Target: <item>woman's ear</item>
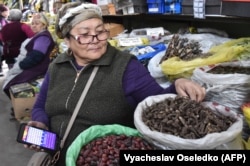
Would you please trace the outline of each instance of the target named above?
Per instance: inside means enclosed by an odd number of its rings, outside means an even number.
[[[70,46],[69,39],[68,38],[64,38],[64,40],[65,44],[69,47]]]
[[[42,25],[44,25],[43,29],[45,30],[49,28],[44,24]]]

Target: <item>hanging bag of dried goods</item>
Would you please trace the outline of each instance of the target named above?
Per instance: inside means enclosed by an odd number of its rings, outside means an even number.
[[[154,149],[146,141],[142,139],[140,133],[136,129],[116,124],[111,125],[96,125],[92,126],[81,133],[77,137],[70,146],[67,151],[66,158],[66,166],[80,166],[85,164],[87,165],[91,165],[91,163],[95,165],[101,165],[102,159],[108,165],[113,165],[109,162],[115,162],[112,164],[118,165],[119,156],[118,155],[120,149],[126,149],[130,148],[132,151],[136,146],[137,150],[143,149],[148,150]],[[104,156],[111,155],[110,161]]]
[[[204,66],[200,68],[196,68],[193,73],[191,79],[197,82],[203,86],[207,88],[207,94],[205,100],[208,101],[215,101],[222,105],[226,106],[233,110],[234,110],[238,113],[241,113],[240,106],[244,103],[248,102],[250,95],[250,86],[249,82],[250,78],[250,61],[236,61],[234,62],[229,62],[208,66]]]
[[[195,69],[191,78],[193,80],[200,83],[202,86],[206,87],[207,91],[206,98],[205,96],[205,101],[209,101],[213,102],[214,101],[229,108],[242,116],[241,106],[245,103],[249,101],[250,95],[250,82],[249,84],[250,76],[250,61],[245,61],[241,60],[243,61],[238,61],[223,63],[215,65],[209,66],[204,66],[200,68]],[[245,141],[249,138],[249,128],[246,123],[244,118],[243,121],[243,125],[242,136]]]
[[[233,112],[220,105],[216,105],[210,102],[198,103],[187,98],[177,96],[174,94],[165,94],[163,95],[151,96],[139,103],[134,114],[134,122],[137,129],[143,136],[147,140],[156,146],[163,149],[243,149],[241,137],[242,123],[242,119],[240,118]]]
[[[195,68],[204,66],[208,65],[212,65],[220,63],[227,62],[239,59],[245,58],[249,58],[250,46],[250,38],[242,38],[238,39],[235,39],[228,41],[216,46],[211,47],[211,49],[207,52],[205,52],[206,57],[201,54],[194,54],[194,49],[186,49],[186,52],[178,56],[176,52],[173,56],[163,61],[162,60],[161,66],[163,73],[169,77],[170,78],[174,79],[182,77],[191,77],[192,73]],[[190,60],[189,59],[194,55],[198,55],[200,56]],[[183,58],[186,57],[186,59]]]

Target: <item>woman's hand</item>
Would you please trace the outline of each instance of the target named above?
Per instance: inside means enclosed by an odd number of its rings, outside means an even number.
[[[36,121],[29,121],[27,124],[30,126],[34,126],[35,127],[44,129],[48,130],[48,128],[44,123]]]
[[[30,126],[39,127],[37,128],[46,129],[47,131],[48,128],[45,124],[37,121],[29,121],[27,124]],[[32,145],[26,145],[25,143],[24,147],[30,149],[31,150],[40,151],[44,151],[44,149],[41,149],[40,146]]]
[[[182,96],[186,96],[193,100],[197,101],[198,102],[202,101],[205,98],[206,92],[205,88],[200,86],[199,84],[187,79],[182,78],[175,80],[175,84],[176,90],[178,95]]]

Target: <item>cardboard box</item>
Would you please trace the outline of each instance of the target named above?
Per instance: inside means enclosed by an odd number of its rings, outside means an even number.
[[[223,0],[222,2],[222,6],[221,13],[223,15],[233,16],[246,17],[250,17],[250,0],[237,0],[231,1],[227,0]]]
[[[114,4],[111,3],[107,5],[99,5],[100,9],[101,8],[103,16],[104,15],[116,15],[116,10]]]
[[[122,24],[112,23],[105,23],[105,25],[104,25],[106,29],[110,31],[110,36],[111,38],[116,36],[124,31],[124,26]]]
[[[18,84],[10,87],[10,93],[12,105],[14,110],[15,118],[19,121],[20,121],[25,118],[30,117],[31,117],[31,111],[35,102],[36,98],[36,95],[32,85],[28,83],[21,83],[23,84]]]
[[[10,90],[14,97],[33,97],[35,96],[35,92],[31,84],[27,83],[20,83],[22,84],[17,84],[10,87]]]
[[[109,12],[108,5],[99,5],[100,9],[101,8],[103,16],[104,15],[109,15]]]
[[[36,96],[32,97],[22,98],[15,98],[11,92],[11,100],[15,115],[15,118],[19,121],[21,121],[26,118],[31,117],[31,112],[36,99]]]

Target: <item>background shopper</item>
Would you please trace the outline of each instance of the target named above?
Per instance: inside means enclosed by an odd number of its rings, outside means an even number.
[[[12,68],[16,60],[15,59],[19,54],[21,45],[24,40],[33,36],[34,36],[34,33],[31,28],[28,24],[22,23],[20,22],[22,18],[22,14],[21,10],[17,9],[11,9],[9,13],[9,18],[8,16],[9,23],[4,26],[6,27],[3,27],[0,33],[0,37],[3,43],[3,56],[8,67],[10,69]]]
[[[3,4],[0,4],[0,32],[2,28],[8,23],[7,18],[9,14],[9,8]],[[1,39],[0,41],[0,76],[3,76],[2,65],[2,61],[4,60],[2,56],[3,54],[3,45]]]

